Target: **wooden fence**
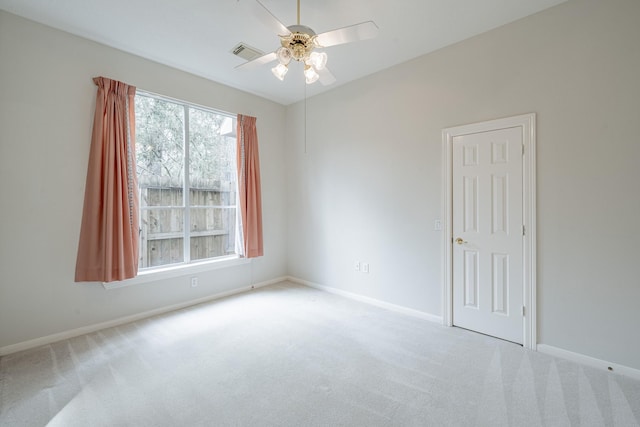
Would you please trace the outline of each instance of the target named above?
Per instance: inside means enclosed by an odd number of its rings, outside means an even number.
[[[183,207],[183,187],[167,180],[139,183],[141,204],[140,209],[141,226],[140,268],[144,268],[184,262],[184,216],[186,211]],[[235,182],[201,181],[191,183],[189,212],[190,220],[190,259],[194,261],[223,256],[235,253],[236,197]]]

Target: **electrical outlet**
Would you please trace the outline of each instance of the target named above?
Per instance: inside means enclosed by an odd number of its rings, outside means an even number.
[[[198,286],[198,277],[192,277],[191,280],[191,287],[194,288]]]
[[[357,261],[354,263],[354,267],[355,271],[359,272],[360,270],[360,263],[361,262]]]
[[[362,272],[365,273],[369,273],[369,264],[367,263],[363,263],[362,266]]]

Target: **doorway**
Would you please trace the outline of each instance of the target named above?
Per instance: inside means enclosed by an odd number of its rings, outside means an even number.
[[[535,113],[443,129],[444,208],[443,213],[444,232],[443,283],[443,322],[449,326],[458,326],[518,343],[533,350],[536,345],[535,218]]]

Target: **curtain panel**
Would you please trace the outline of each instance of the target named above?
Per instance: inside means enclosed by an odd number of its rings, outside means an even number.
[[[75,277],[75,282],[90,281],[112,282],[136,277],[138,271],[139,223],[139,215],[137,191],[137,178],[135,166],[135,123],[134,100],[136,88],[127,84],[102,77],[93,79],[98,88],[85,191],[83,212],[77,258]]]
[[[260,172],[256,118],[239,114],[237,118],[237,157],[238,179],[238,191],[242,239],[242,255],[248,258],[258,257],[264,255],[263,246],[262,217]]]

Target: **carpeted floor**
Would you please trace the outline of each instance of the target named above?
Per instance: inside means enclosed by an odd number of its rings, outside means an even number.
[[[376,308],[302,286],[286,283],[68,340],[0,358],[0,426],[434,426],[640,426],[640,381],[593,369],[524,349],[516,345],[456,328],[450,328]]]

